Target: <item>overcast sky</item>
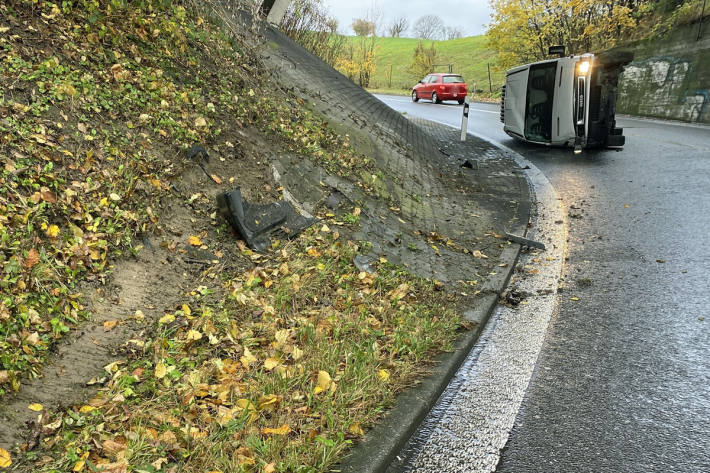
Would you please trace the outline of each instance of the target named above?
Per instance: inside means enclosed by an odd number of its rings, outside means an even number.
[[[447,27],[459,27],[466,37],[485,33],[485,26],[490,18],[490,9],[488,0],[374,0],[383,12],[385,25],[389,24],[392,19],[403,15],[409,20],[410,26],[421,16],[431,14],[439,16]],[[350,26],[354,18],[364,17],[371,5],[373,0],[324,0],[331,15],[336,17],[339,23],[339,28],[342,33],[354,34]],[[407,31],[405,35],[410,36],[411,31]]]

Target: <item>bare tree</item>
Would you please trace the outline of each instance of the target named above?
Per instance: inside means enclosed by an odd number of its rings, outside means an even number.
[[[403,17],[393,19],[389,26],[387,30],[390,36],[399,38],[402,33],[406,31],[409,25],[407,18]]]
[[[463,34],[462,30],[458,27],[446,27],[445,30],[445,35],[447,40],[458,39],[462,38]]]
[[[357,36],[374,36],[376,28],[375,23],[367,19],[359,18],[355,18],[351,26],[353,30]]]
[[[413,29],[415,37],[426,40],[441,39],[445,32],[445,27],[441,18],[435,15],[427,15],[418,19],[414,24]]]
[[[321,0],[294,0],[289,7],[280,25],[282,29],[286,34],[329,64],[334,66],[343,52],[345,40],[343,36],[337,34],[338,24],[337,20],[329,15]]]

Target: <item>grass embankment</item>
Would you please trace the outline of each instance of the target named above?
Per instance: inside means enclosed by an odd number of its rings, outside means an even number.
[[[19,388],[23,378],[38,376],[55,343],[90,316],[79,287],[109,280],[113,263],[139,250],[134,244],[137,234],[164,235],[160,203],[190,206],[192,202],[171,193],[171,183],[191,164],[182,158],[184,149],[198,141],[218,149],[234,148],[229,130],[245,129],[272,152],[295,152],[341,174],[372,165],[293,97],[277,96],[251,51],[230,41],[213,23],[174,2],[151,0],[137,3],[76,1],[57,4],[33,0],[14,0],[0,5],[0,151],[3,167],[0,173],[0,395]],[[261,256],[243,248],[229,257],[245,259],[252,268],[245,274],[225,274],[214,269],[211,288],[195,282],[196,290],[184,295],[184,304],[147,323],[145,335],[129,342],[126,356],[107,366],[107,383],[91,401],[62,411],[50,406],[30,406],[42,411],[31,450],[9,454],[0,448],[0,468],[22,464],[29,471],[323,471],[338,460],[352,439],[359,437],[403,387],[411,383],[429,355],[450,345],[459,327],[459,317],[442,307],[450,301],[430,282],[418,280],[380,260],[376,274],[359,273],[351,262],[358,245],[346,239],[357,224],[359,210],[353,208],[340,222],[334,214],[322,214],[322,224]],[[192,237],[189,243],[209,248],[208,242]],[[225,295],[214,302],[204,297],[209,293]]]
[[[485,97],[497,96],[504,79],[504,74],[495,69],[497,61],[495,52],[487,48],[486,37],[482,35],[444,41],[433,41],[434,46],[437,52],[437,64],[453,64],[453,72],[461,74],[472,89],[475,82],[476,88],[484,91],[481,95]],[[414,77],[408,70],[413,61],[413,55],[419,40],[408,38],[377,38],[377,48],[375,53],[376,63],[376,69],[368,89],[378,93],[397,93],[409,95],[411,88],[422,77]],[[493,90],[493,94],[489,93],[488,66],[489,62],[491,66],[491,78]],[[448,72],[448,66],[439,66],[435,72]],[[431,41],[424,41],[425,46],[430,46]],[[391,68],[391,87],[390,84],[390,66]],[[350,42],[358,38],[349,38]]]

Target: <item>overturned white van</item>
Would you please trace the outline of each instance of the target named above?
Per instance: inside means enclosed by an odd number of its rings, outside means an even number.
[[[621,129],[616,127],[615,112],[618,78],[623,69],[633,58],[632,52],[615,52],[563,57],[529,64],[511,69],[507,73],[506,82],[502,92],[500,117],[506,134],[524,141],[552,146],[573,146],[578,153],[584,148],[603,147],[621,147],[626,142]]]

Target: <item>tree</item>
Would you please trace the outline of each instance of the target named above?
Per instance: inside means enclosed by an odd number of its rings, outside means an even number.
[[[374,22],[367,19],[359,18],[355,18],[351,26],[356,35],[365,37],[368,36],[375,36],[376,26]]]
[[[390,37],[394,37],[399,38],[402,33],[406,31],[409,25],[407,18],[403,17],[393,19],[389,26],[387,30]]]
[[[551,45],[564,45],[568,53],[575,54],[611,48],[621,40],[630,37],[636,29],[638,18],[648,6],[650,0],[491,0],[492,18],[488,31],[489,45],[499,53],[499,65],[505,67],[547,58],[547,48]]]
[[[414,52],[413,61],[408,70],[416,80],[420,79],[432,71],[437,59],[437,54],[433,42],[431,44],[429,48],[425,48],[421,40],[417,45],[417,46]]]
[[[440,39],[443,36],[445,28],[443,21],[437,15],[427,15],[418,19],[414,25],[413,30],[415,37],[426,40]]]
[[[338,23],[335,18],[329,16],[326,9],[321,0],[294,0],[290,5],[280,25],[281,29],[290,37],[315,54],[332,66],[334,66],[344,47],[344,37],[337,34]]]
[[[445,36],[447,40],[458,39],[462,38],[463,34],[462,30],[458,27],[446,27],[445,30]]]

